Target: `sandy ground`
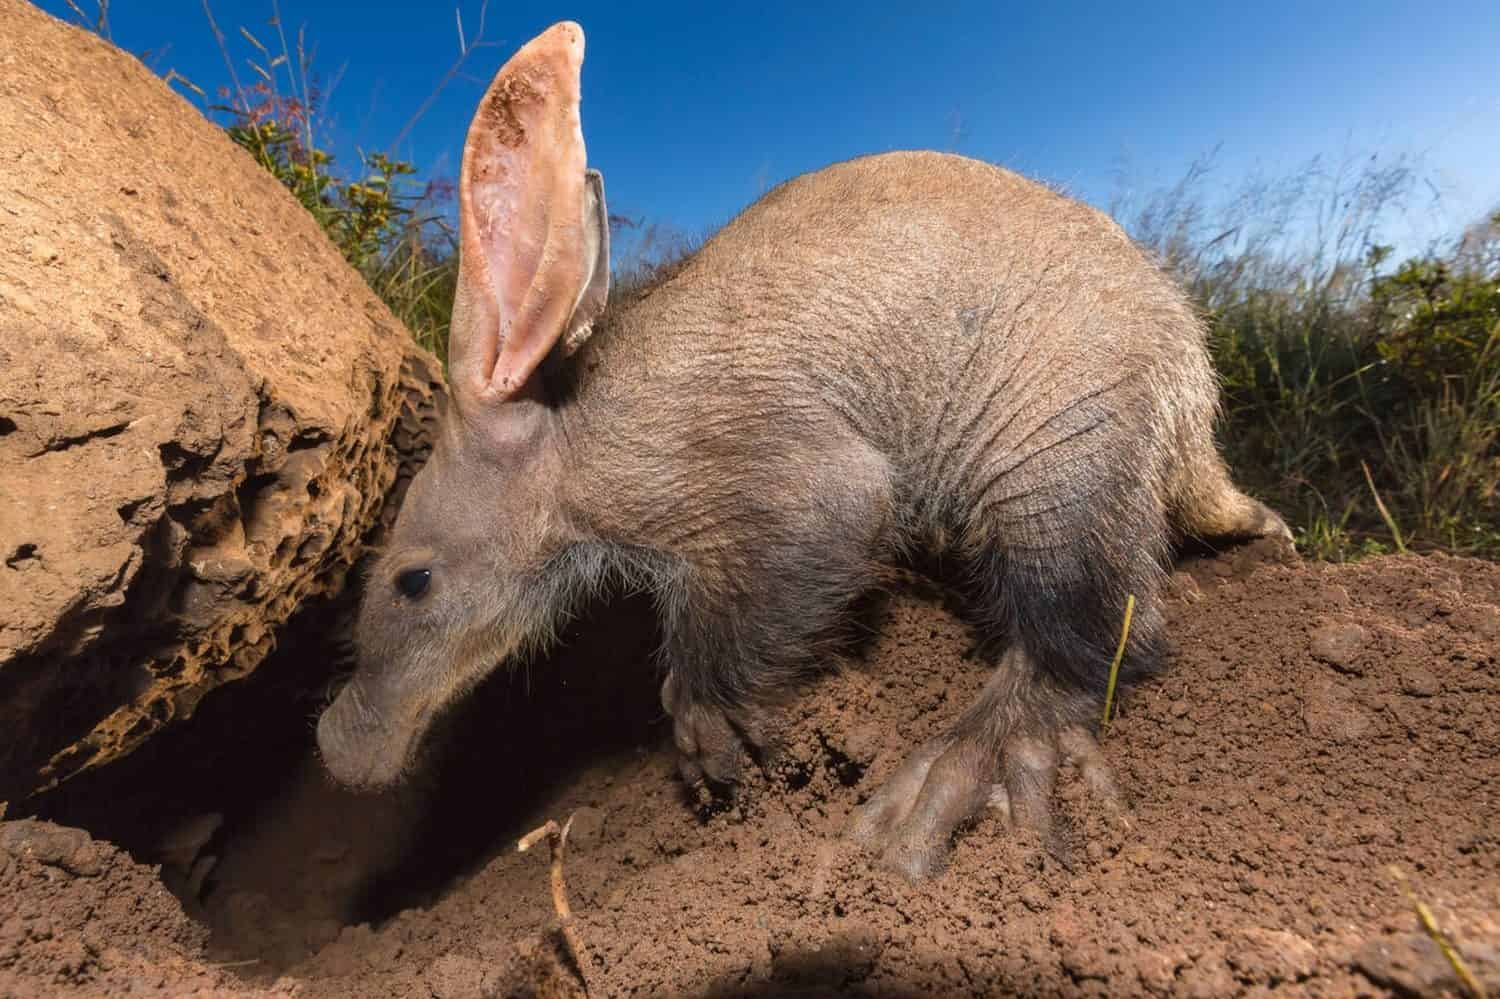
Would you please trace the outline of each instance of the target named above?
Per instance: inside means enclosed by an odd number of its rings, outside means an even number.
[[[158,882],[150,850],[132,842],[135,858],[81,833],[23,821],[0,824],[0,896],[14,900],[0,916],[0,994],[157,992],[331,996],[583,995],[666,995],[1311,995],[1462,994],[1453,970],[1421,928],[1387,867],[1398,864],[1492,995],[1500,982],[1500,566],[1451,558],[1385,558],[1354,566],[1286,565],[1248,550],[1185,564],[1174,578],[1170,615],[1177,652],[1167,672],[1127,693],[1103,746],[1132,803],[1126,820],[1093,810],[1076,774],[1065,773],[1056,796],[1069,833],[1061,856],[991,814],[964,833],[943,875],[916,887],[880,870],[841,834],[850,813],[911,750],[963,709],[986,675],[966,630],[933,593],[899,592],[873,612],[873,638],[841,668],[816,681],[788,711],[781,755],[727,807],[691,801],[679,785],[649,676],[628,666],[650,643],[581,638],[551,665],[492,685],[461,716],[426,778],[394,795],[354,798],[329,787],[306,752],[306,726],[241,726],[203,714],[239,747],[239,763],[175,759],[177,769],[220,765],[221,781],[195,783],[194,807],[222,806],[225,824],[178,822],[176,839],[152,836],[192,920]],[[547,817],[575,819],[565,867],[576,932],[586,946],[581,975],[563,947],[549,895],[546,849],[518,855],[514,840]],[[162,810],[129,804],[133,777],[120,776],[118,813]],[[53,817],[82,820],[101,813],[95,810],[56,805]],[[105,820],[83,823],[113,836]]]

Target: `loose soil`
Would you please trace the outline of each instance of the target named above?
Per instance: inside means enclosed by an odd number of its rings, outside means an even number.
[[[276,700],[274,683],[200,712],[179,742],[136,766],[31,809],[126,844],[135,858],[80,831],[28,820],[0,825],[0,995],[114,993],[436,997],[585,994],[552,912],[545,847],[519,855],[515,839],[549,818],[575,817],[564,867],[590,995],[1315,995],[1463,994],[1452,968],[1423,931],[1388,867],[1397,864],[1492,995],[1500,981],[1500,566],[1443,557],[1382,558],[1354,566],[1284,565],[1262,548],[1187,561],[1174,577],[1169,617],[1177,652],[1166,672],[1126,693],[1103,746],[1132,802],[1127,821],[1093,809],[1076,774],[1064,773],[1057,796],[1070,848],[1060,857],[990,814],[963,834],[943,875],[917,887],[871,867],[869,856],[840,837],[850,813],[918,742],[940,731],[980,688],[987,666],[941,598],[914,585],[881,602],[863,651],[815,683],[788,710],[781,754],[727,806],[690,799],[681,789],[643,655],[652,636],[588,625],[553,663],[490,684],[454,721],[421,780],[393,795],[354,798],[328,786],[310,753],[306,706]],[[187,902],[185,915],[147,864],[165,860],[162,877]],[[645,610],[627,602],[612,613],[628,623]]]

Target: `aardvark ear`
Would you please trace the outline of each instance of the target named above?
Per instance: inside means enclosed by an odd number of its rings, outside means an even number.
[[[578,24],[562,21],[528,43],[502,67],[480,103],[467,135],[460,178],[460,270],[450,343],[450,378],[461,411],[471,414],[518,396],[554,345],[567,354],[583,343],[607,296],[609,276],[608,224],[601,175],[588,170],[579,114],[584,35]]]

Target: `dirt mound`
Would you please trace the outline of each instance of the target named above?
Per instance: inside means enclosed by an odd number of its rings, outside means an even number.
[[[252,993],[226,969],[207,965],[201,958],[206,929],[187,918],[152,870],[135,863],[113,846],[93,839],[84,831],[31,820],[0,823],[0,894],[7,902],[0,920],[0,997],[61,994],[247,995]],[[253,990],[259,994],[286,994],[284,989],[275,991]]]
[[[0,802],[126,753],[173,720],[190,715],[204,692],[255,669],[271,649],[275,629],[309,599],[337,592],[420,435],[420,413],[430,409],[442,376],[288,192],[216,127],[131,56],[18,0],[0,0],[0,135],[7,153],[0,179],[0,649]]]
[[[202,900],[215,932],[208,959],[234,967],[244,987],[297,987],[314,996],[581,994],[554,927],[545,856],[516,854],[514,839],[547,818],[577,813],[565,872],[593,995],[1249,995],[1460,994],[1453,971],[1419,926],[1386,865],[1398,864],[1491,991],[1500,981],[1500,566],[1454,559],[1382,559],[1351,567],[1267,564],[1246,553],[1190,563],[1175,576],[1170,613],[1177,653],[1165,674],[1127,693],[1104,747],[1133,803],[1128,823],[1093,811],[1076,775],[1065,774],[1058,797],[1071,831],[1061,858],[991,815],[966,832],[942,877],[918,887],[870,868],[868,857],[839,837],[850,812],[916,745],[960,711],[986,675],[965,628],[933,598],[909,592],[886,602],[869,650],[812,687],[791,712],[780,759],[728,808],[694,806],[676,785],[664,727],[644,709],[544,793],[508,810],[491,795],[513,771],[540,768],[578,739],[571,712],[600,732],[599,704],[635,715],[616,687],[589,688],[584,670],[611,663],[607,648],[564,662],[560,678],[463,731],[457,790],[434,778],[389,798],[342,799],[306,763],[257,823],[222,842]],[[374,925],[350,925],[376,874],[392,907],[422,902]],[[477,857],[457,844],[477,835],[489,846]],[[412,824],[420,814],[448,816],[439,826]],[[391,858],[391,843],[410,843],[403,862]]]

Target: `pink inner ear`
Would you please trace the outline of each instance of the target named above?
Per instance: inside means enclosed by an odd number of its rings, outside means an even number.
[[[492,402],[514,396],[562,334],[592,263],[585,260],[583,221],[586,157],[579,112],[584,36],[579,25],[562,21],[527,44],[500,70],[481,102],[468,132],[460,183],[462,281],[467,282],[480,307],[468,329],[453,329],[455,388]]]

